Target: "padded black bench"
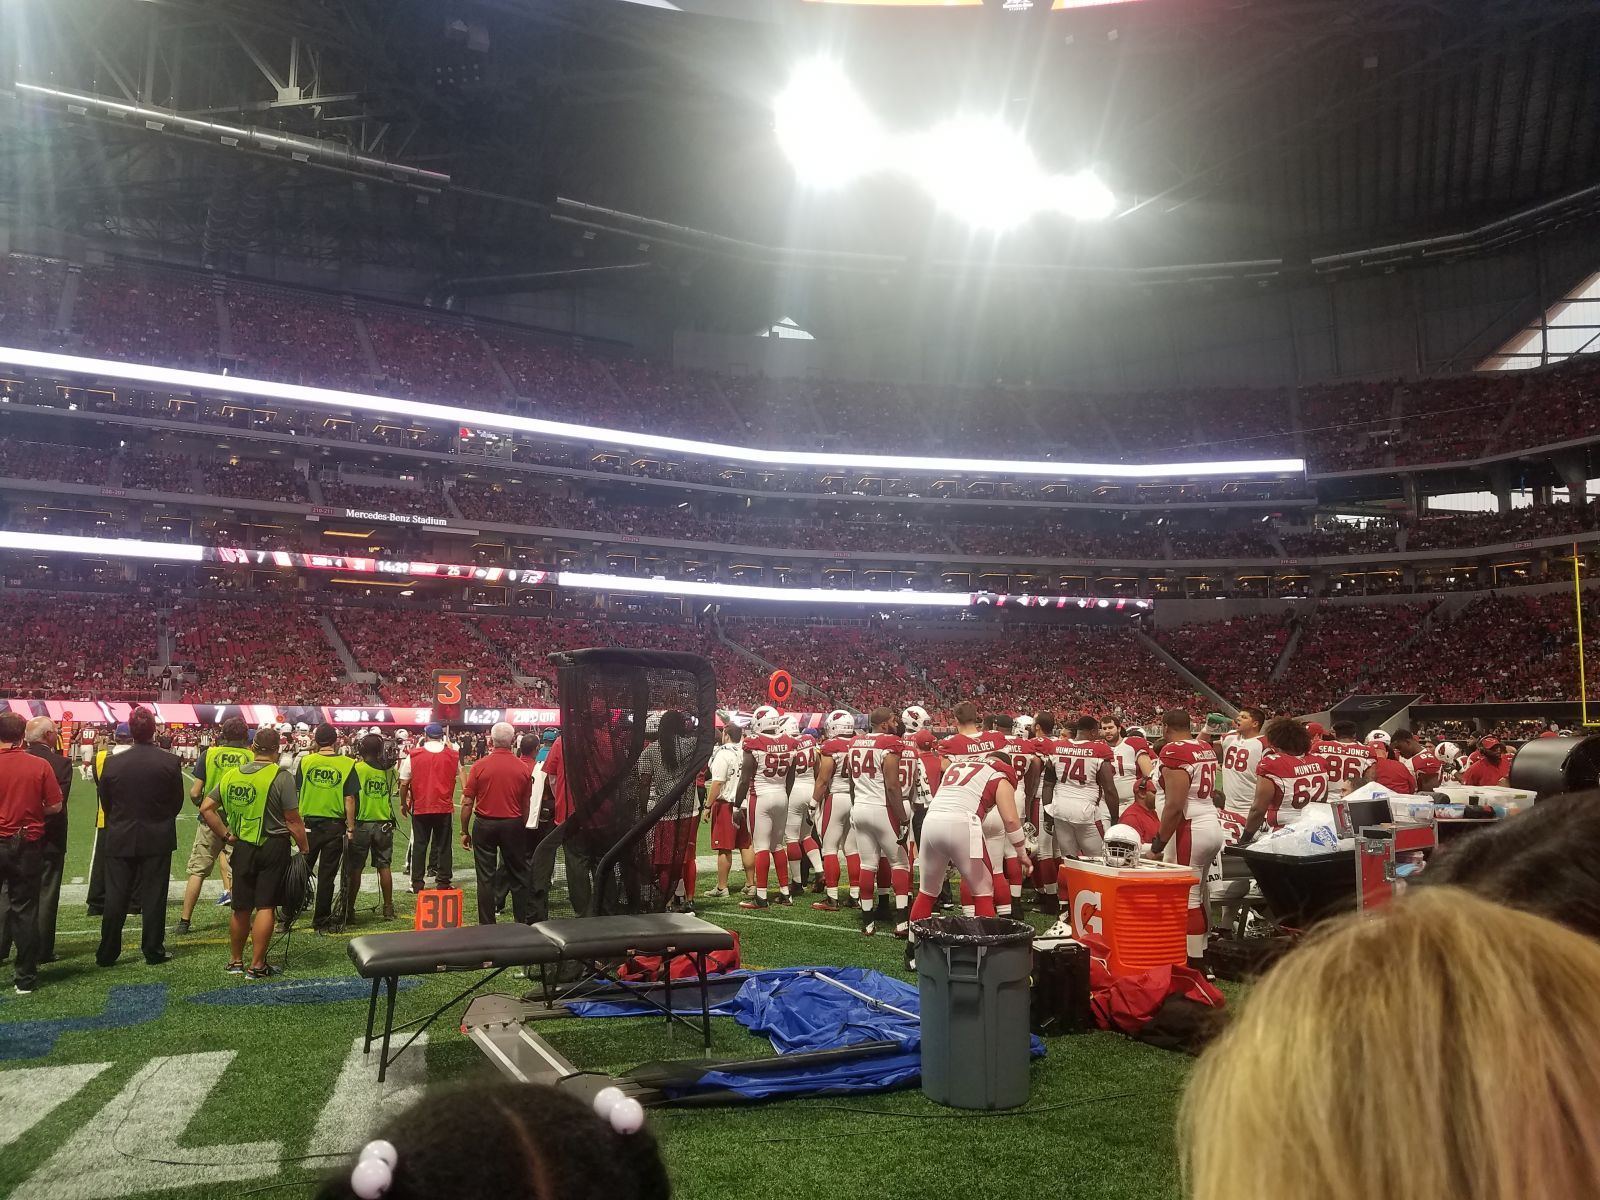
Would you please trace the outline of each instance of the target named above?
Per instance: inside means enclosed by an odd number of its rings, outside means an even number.
[[[385,1080],[387,1068],[436,1019],[509,969],[539,967],[547,1007],[599,977],[627,990],[630,986],[616,977],[609,963],[637,955],[658,955],[663,959],[665,1004],[655,1002],[646,987],[633,989],[635,997],[665,1012],[667,1019],[693,1024],[671,1010],[671,959],[690,956],[695,962],[702,1004],[699,1027],[705,1047],[710,1047],[710,1017],[705,955],[734,946],[732,934],[693,916],[663,913],[556,919],[534,925],[506,924],[464,926],[457,929],[410,931],[360,936],[349,941],[349,955],[360,976],[372,980],[364,1052],[371,1053],[380,987],[388,990],[378,1080]],[[393,1018],[400,976],[477,971],[489,972],[429,1015],[396,1027]],[[583,962],[590,968],[585,979],[562,994],[552,994],[545,969],[569,962]],[[392,1035],[415,1026],[417,1031],[391,1056],[389,1051]]]

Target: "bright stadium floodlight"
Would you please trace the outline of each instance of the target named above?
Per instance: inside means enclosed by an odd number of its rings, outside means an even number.
[[[980,230],[1004,231],[1033,217],[1044,201],[1045,177],[1030,147],[1020,133],[994,118],[959,117],[944,122],[924,134],[907,140],[902,167],[927,190],[937,206]]]
[[[205,556],[204,548],[198,545],[88,536],[44,534],[15,531],[0,531],[0,548],[27,551],[87,553],[183,562],[201,562]]]
[[[1110,216],[1116,207],[1115,194],[1092,170],[1084,169],[1073,174],[1053,177],[1047,187],[1050,207],[1063,215],[1080,220],[1102,220]]]
[[[874,169],[882,160],[884,136],[880,125],[837,64],[822,58],[800,64],[774,103],[774,126],[777,140],[804,185],[823,188],[839,187]]]
[[[685,596],[733,600],[772,600],[801,603],[869,604],[890,606],[967,607],[971,604],[970,593],[923,591],[890,592],[862,589],[837,589],[713,583],[683,580],[649,579],[593,573],[562,571],[557,574],[558,586],[580,589],[668,596]]]
[[[123,380],[179,390],[246,396],[393,416],[405,416],[476,428],[520,432],[561,439],[706,457],[767,466],[987,473],[1037,477],[1151,480],[1267,474],[1303,474],[1306,466],[1304,459],[1235,460],[1137,464],[987,459],[813,451],[773,450],[629,431],[341,390],[143,364],[0,346],[0,364],[40,371],[89,375],[104,380]]]

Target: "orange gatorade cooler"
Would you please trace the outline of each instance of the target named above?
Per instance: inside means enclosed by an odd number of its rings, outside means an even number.
[[[1199,882],[1193,871],[1184,866],[1146,861],[1134,868],[1116,867],[1089,861],[1064,859],[1059,867],[1068,883],[1071,922],[1075,937],[1094,936],[1108,947],[1107,967],[1113,975],[1136,974],[1158,966],[1182,965],[1187,962],[1187,907],[1189,890]]]

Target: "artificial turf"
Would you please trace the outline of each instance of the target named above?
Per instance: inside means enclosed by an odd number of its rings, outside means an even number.
[[[496,1077],[486,1059],[444,1019],[421,1054],[410,1051],[380,1090],[374,1064],[350,1063],[345,1086],[338,1086],[365,1018],[364,988],[315,1003],[219,1004],[215,993],[287,997],[317,981],[354,979],[341,937],[298,934],[292,940],[288,990],[224,974],[226,914],[206,897],[187,936],[168,941],[177,956],[163,967],[147,968],[139,957],[137,917],[129,920],[122,963],[104,971],[93,964],[98,921],[85,916],[81,898],[63,902],[58,963],[44,967],[38,992],[18,998],[0,974],[0,1194],[28,1200],[312,1194],[320,1172],[356,1148],[387,1103],[405,1103],[408,1085],[465,1083]],[[662,1143],[677,1194],[687,1200],[737,1200],[771,1189],[801,1195],[868,1189],[881,1200],[949,1195],[1013,1195],[1043,1188],[1060,1197],[1155,1200],[1179,1194],[1172,1124],[1190,1060],[1107,1033],[1048,1039],[1046,1057],[1032,1065],[1033,1092],[1026,1109],[991,1116],[940,1108],[914,1090],[728,1108],[653,1109],[650,1122]],[[739,932],[747,966],[855,964],[903,977],[901,943],[890,937],[863,938],[851,913],[823,914],[801,904],[752,914],[724,900],[703,902],[701,916]],[[699,1053],[695,1034],[654,1021],[543,1021],[538,1030],[581,1068],[603,1070]],[[93,814],[91,785],[77,783],[71,800],[73,840],[65,878],[86,878]],[[424,980],[400,994],[397,1021],[424,1014],[463,986],[463,976]],[[385,923],[370,909],[376,897],[366,892],[355,933],[407,927],[412,909],[402,884],[397,922]],[[753,1038],[729,1020],[716,1021],[714,1054],[750,1054]],[[96,1015],[132,1022],[119,1028],[51,1028]],[[468,855],[458,849],[457,883],[466,883],[468,914],[474,911]],[[193,828],[188,813],[180,824],[179,872]],[[84,1083],[65,1067],[108,1063]]]

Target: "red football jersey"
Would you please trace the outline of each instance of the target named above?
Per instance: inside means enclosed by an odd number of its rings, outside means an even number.
[[[1189,778],[1189,787],[1184,818],[1189,819],[1217,812],[1213,797],[1218,766],[1216,753],[1210,745],[1196,740],[1168,741],[1160,751],[1159,760],[1163,769],[1182,770]]]
[[[1009,762],[996,757],[985,759],[968,759],[952,763],[945,772],[929,812],[930,820],[935,813],[955,813],[982,818],[995,806],[1001,782],[1008,783],[1015,789],[1018,777]]]
[[[1327,764],[1317,756],[1296,757],[1280,751],[1269,750],[1260,763],[1257,776],[1272,783],[1274,794],[1268,806],[1267,821],[1274,828],[1292,823],[1307,805],[1324,801],[1328,792]]]
[[[1480,756],[1461,776],[1461,784],[1471,787],[1503,786],[1507,781],[1511,767],[1511,760],[1503,754],[1499,763],[1492,763],[1485,757]]]

